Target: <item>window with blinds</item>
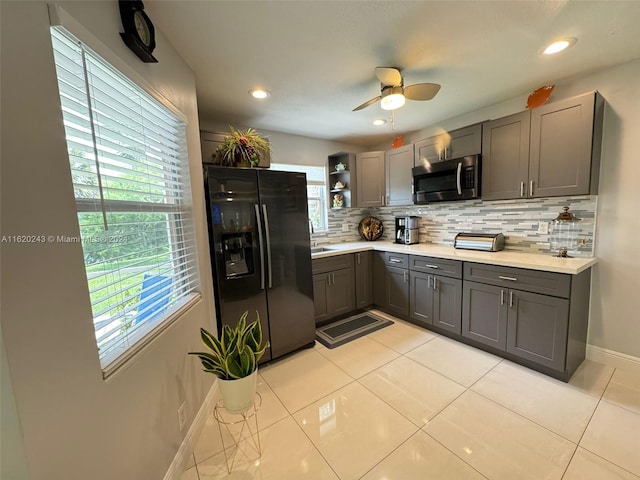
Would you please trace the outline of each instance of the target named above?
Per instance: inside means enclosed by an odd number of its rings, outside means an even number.
[[[284,171],[303,172],[306,174],[307,184],[307,192],[308,210],[309,218],[312,223],[315,234],[316,233],[328,230],[327,223],[327,211],[326,200],[327,196],[326,185],[326,172],[325,167],[317,166],[279,164],[271,162],[271,169]]]
[[[199,296],[199,280],[191,210],[185,123],[169,109],[121,74],[63,29],[53,28],[52,38],[65,131],[93,317],[96,340],[103,369],[107,376],[161,331]]]

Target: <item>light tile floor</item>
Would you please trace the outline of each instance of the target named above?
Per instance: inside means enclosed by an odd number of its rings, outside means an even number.
[[[586,360],[568,384],[396,319],[395,324],[332,350],[319,345],[260,368],[258,389],[264,399],[259,415],[262,454],[260,458],[248,439],[227,452],[237,456],[232,474],[227,473],[222,440],[215,420],[210,416],[181,480],[247,479],[274,480],[320,479],[335,480],[362,480],[487,479],[640,480],[640,376]],[[224,435],[227,447],[232,441]]]

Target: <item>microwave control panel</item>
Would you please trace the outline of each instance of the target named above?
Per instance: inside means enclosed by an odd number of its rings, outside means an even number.
[[[475,177],[474,166],[467,166],[463,168],[461,181],[463,189],[473,189],[475,186]]]

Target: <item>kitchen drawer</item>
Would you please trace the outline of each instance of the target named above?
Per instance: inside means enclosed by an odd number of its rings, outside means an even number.
[[[410,270],[445,276],[459,279],[462,278],[462,263],[461,261],[436,258],[412,255],[410,258]]]
[[[400,254],[389,252],[384,252],[385,265],[393,267],[408,268],[409,264],[409,254]]]
[[[464,262],[464,280],[477,282],[542,294],[565,298],[569,298],[570,292],[571,275],[509,267]]]
[[[313,274],[323,273],[347,268],[353,268],[354,264],[353,258],[353,254],[344,254],[312,260],[312,270]]]

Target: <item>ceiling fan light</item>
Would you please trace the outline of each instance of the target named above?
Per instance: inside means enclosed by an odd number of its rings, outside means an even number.
[[[381,100],[381,108],[385,110],[393,110],[399,108],[405,104],[405,98],[403,94],[397,93],[399,94],[392,94],[385,97]]]
[[[394,87],[387,87],[383,89],[381,103],[381,108],[385,110],[393,110],[398,108],[404,105],[406,100],[401,86],[396,86]]]

